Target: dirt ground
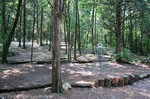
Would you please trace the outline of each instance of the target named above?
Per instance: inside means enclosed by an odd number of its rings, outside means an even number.
[[[5,99],[58,99],[150,99],[150,78],[148,78],[135,83],[134,84],[129,86],[120,87],[102,88],[102,87],[87,89],[89,88],[73,88],[64,94],[55,94],[51,93],[49,89],[48,90],[44,89],[36,89],[28,91],[20,91],[5,93],[0,93],[0,98]],[[64,83],[65,82],[86,81],[93,81],[101,76],[105,76],[103,77],[110,76],[108,77],[116,76],[120,76],[122,75],[147,73],[150,72],[150,68],[148,65],[142,64],[141,64],[137,62],[133,64],[121,64],[110,62],[102,62],[101,66],[100,64],[97,60],[96,62],[90,63],[65,63],[61,64],[62,79]],[[51,64],[20,64],[16,65],[4,64],[0,66],[4,67],[4,69],[0,74],[0,87],[1,89],[6,88],[13,88],[19,86],[24,86],[38,84],[43,84],[51,82],[51,75],[52,68]],[[25,60],[29,58],[29,53],[24,53],[25,50],[20,50],[23,52],[20,55],[11,57],[8,59],[21,60]],[[34,58],[41,59],[49,59],[49,57],[42,58],[47,54],[46,49],[44,52],[42,48],[40,49],[36,49],[35,53],[40,53]],[[15,57],[20,57],[16,59]]]

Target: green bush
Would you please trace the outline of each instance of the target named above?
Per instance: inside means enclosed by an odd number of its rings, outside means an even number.
[[[116,54],[116,60],[119,59],[121,59],[121,61],[126,62],[132,62],[132,60],[131,55],[132,55],[131,51],[126,49],[122,49],[121,52],[122,53]]]
[[[119,59],[121,59],[121,62],[132,62],[132,56],[131,58],[132,54],[131,51],[126,49],[122,49],[121,52],[122,53],[117,54],[116,55],[114,50],[114,53],[112,55],[111,61],[115,61]]]

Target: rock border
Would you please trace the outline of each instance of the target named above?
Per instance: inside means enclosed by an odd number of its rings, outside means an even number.
[[[105,77],[99,77],[101,78],[95,81],[95,85],[99,87],[99,86],[102,87],[121,87],[125,85],[131,85],[136,82],[140,80],[143,80],[145,78],[149,78],[150,77],[150,73],[145,73],[141,74],[137,74],[125,75],[114,77],[107,77],[103,78]]]

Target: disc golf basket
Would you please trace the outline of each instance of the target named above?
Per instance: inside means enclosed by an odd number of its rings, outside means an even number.
[[[102,63],[101,65],[102,61],[102,58],[104,51],[105,46],[104,48],[103,46],[100,42],[97,47],[97,55],[100,66],[99,64],[100,74],[101,76],[101,71],[102,67],[101,69],[102,65],[101,67]]]

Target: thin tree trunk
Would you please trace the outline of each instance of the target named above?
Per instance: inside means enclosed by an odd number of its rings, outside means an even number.
[[[7,63],[7,57],[10,45],[11,42],[14,35],[15,28],[16,28],[19,16],[20,12],[20,8],[22,3],[22,0],[18,0],[19,2],[17,7],[17,11],[16,16],[14,21],[13,26],[8,36],[8,39],[6,41],[6,43],[5,43],[3,52],[2,57],[2,63]]]
[[[78,44],[78,49],[80,56],[81,54],[81,42],[80,35],[81,37],[80,30],[80,21],[79,10],[78,3],[77,5],[77,19],[78,17],[77,22],[78,34],[78,40],[77,38]]]
[[[19,31],[20,29],[19,34],[19,45],[17,46],[21,47],[21,40],[22,28],[22,9],[20,12],[20,22],[19,20],[20,24]]]
[[[40,35],[40,46],[42,46],[43,34],[43,8],[41,8],[41,25],[40,23],[41,27],[40,25],[41,29],[39,30],[41,30]]]
[[[95,49],[94,39],[95,41],[94,34],[94,19],[95,7],[95,0],[94,1],[94,5],[92,11],[92,15],[91,24],[92,22],[91,26],[91,30],[92,36],[91,40],[92,44],[92,52],[94,55],[95,51],[94,49]]]
[[[37,44],[39,44],[39,12],[38,8],[39,10],[38,4],[38,0],[36,0],[36,20],[37,18],[36,23],[37,21],[36,26],[37,32],[36,36]]]
[[[24,12],[23,17],[24,15],[24,19],[23,23],[24,21],[23,25],[24,23],[23,30],[23,49],[27,48],[26,47],[25,43],[26,41],[26,0],[24,0]]]
[[[70,34],[70,20],[71,22],[70,17],[70,0],[68,3],[67,9],[68,19],[67,17],[68,22],[66,22],[68,25],[67,29],[67,33],[68,47],[68,59],[72,60],[71,59],[71,42],[70,37],[71,39]]]
[[[78,33],[78,27],[77,26],[78,22],[77,24],[78,20],[77,21],[78,17],[77,6],[78,8],[77,4],[78,6],[78,0],[75,0],[75,27],[74,40],[74,60],[76,60],[76,48],[77,44],[76,46],[77,40],[77,33],[78,35],[77,31]]]
[[[35,19],[36,21],[35,14],[35,8],[36,10],[35,5],[35,1],[34,3],[33,6],[34,4],[33,11],[34,9],[33,14],[33,26],[32,30],[33,28],[32,35],[32,40],[31,53],[31,64],[33,60],[33,49],[34,37],[34,32],[35,28],[34,30],[35,24]]]

